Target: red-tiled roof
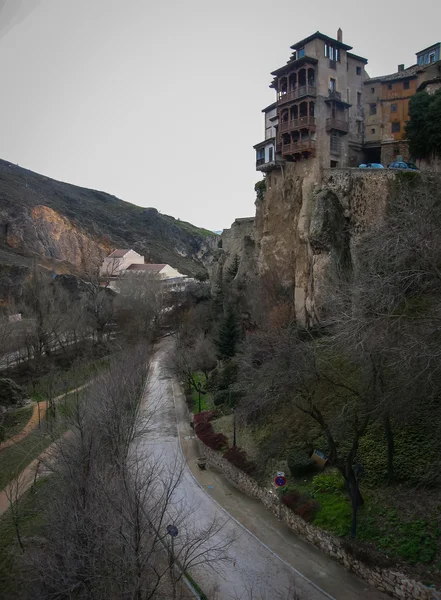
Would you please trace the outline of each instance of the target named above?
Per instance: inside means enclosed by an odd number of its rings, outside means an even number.
[[[116,258],[121,258],[125,256],[130,250],[131,249],[115,249],[109,256],[109,257]]]
[[[132,264],[126,269],[129,270],[133,270],[151,272],[149,273],[155,274],[159,273],[166,265],[167,264]]]

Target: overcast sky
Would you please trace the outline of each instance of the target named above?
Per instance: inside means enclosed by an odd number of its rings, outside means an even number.
[[[172,215],[210,229],[228,227],[234,218],[254,215],[254,183],[260,178],[255,169],[255,153],[252,146],[263,139],[262,108],[274,101],[270,72],[286,63],[290,55],[289,46],[317,30],[334,37],[339,26],[343,31],[343,40],[354,47],[352,51],[369,59],[368,72],[371,76],[395,72],[398,63],[415,64],[415,52],[441,40],[441,3],[422,0],[406,8],[404,3],[344,0],[304,2],[289,0],[95,0],[0,0],[0,54],[1,58],[0,131],[0,157],[57,179],[109,192],[125,200]]]

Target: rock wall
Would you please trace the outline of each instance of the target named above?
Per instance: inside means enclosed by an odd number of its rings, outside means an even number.
[[[244,283],[249,285],[254,277],[259,281],[270,278],[284,290],[285,295],[291,298],[297,321],[312,326],[319,321],[321,308],[325,293],[325,285],[328,278],[338,267],[350,268],[357,260],[357,241],[362,233],[379,224],[385,216],[388,205],[397,195],[397,191],[406,185],[425,184],[426,174],[404,173],[412,179],[407,181],[402,172],[351,168],[343,169],[325,169],[319,172],[300,171],[288,162],[284,168],[266,174],[266,192],[262,199],[257,199],[254,232],[233,226],[222,235],[223,249],[217,261],[225,265],[230,263],[234,254],[240,252],[241,264],[244,257],[244,267],[240,269],[245,274]],[[244,244],[245,238],[253,239],[253,246]],[[237,239],[242,234],[243,240]]]
[[[101,240],[85,234],[68,219],[51,208],[43,205],[38,205],[33,207],[24,207],[18,212],[14,214],[8,214],[3,210],[0,215],[1,221],[7,224],[5,232],[5,242],[8,247],[19,252],[37,256],[41,259],[51,259],[55,261],[65,261],[78,268],[101,264],[102,259],[112,248]]]
[[[245,493],[258,499],[261,503],[278,516],[297,534],[307,540],[326,554],[342,563],[346,568],[379,590],[401,600],[441,600],[441,594],[417,581],[412,580],[405,575],[392,569],[368,566],[356,557],[354,552],[344,547],[343,541],[328,533],[308,523],[294,513],[283,504],[280,508],[278,499],[273,492],[258,485],[256,481],[226,460],[218,453],[200,443],[201,448],[209,463],[221,471],[227,478],[233,482]]]

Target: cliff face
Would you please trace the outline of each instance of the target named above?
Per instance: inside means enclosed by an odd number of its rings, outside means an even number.
[[[298,165],[288,163],[283,171],[273,172],[266,178],[267,189],[262,199],[256,201],[256,212],[254,234],[247,230],[245,235],[254,239],[253,250],[240,255],[241,260],[239,270],[243,279],[242,286],[254,290],[257,282],[271,279],[273,286],[278,285],[291,300],[297,321],[311,326],[320,320],[320,312],[325,292],[325,284],[338,268],[350,269],[357,261],[357,241],[362,233],[379,224],[384,217],[388,206],[405,185],[424,185],[424,175],[411,174],[407,184],[403,179],[403,174],[392,171],[375,171],[352,169],[327,169],[319,174],[304,172],[299,174]],[[240,240],[230,238],[233,228],[222,235],[223,248],[217,264],[228,265],[241,246]]]
[[[4,264],[26,263],[34,257],[42,264],[60,272],[74,268],[91,267],[99,263],[104,255],[116,247],[131,247],[146,257],[147,261],[168,263],[184,273],[195,274],[205,272],[204,261],[210,258],[210,232],[195,227],[190,224],[159,213],[157,209],[139,207],[122,201],[112,195],[59,182],[0,160],[0,251],[0,261]]]

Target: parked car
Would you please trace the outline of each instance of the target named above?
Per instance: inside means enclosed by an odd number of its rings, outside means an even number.
[[[384,167],[382,164],[378,163],[369,163],[365,164],[361,164],[360,163],[359,168],[364,168],[379,169],[383,169]]]
[[[393,169],[402,169],[419,170],[417,166],[412,163],[401,161],[397,161],[391,163],[388,168]]]

